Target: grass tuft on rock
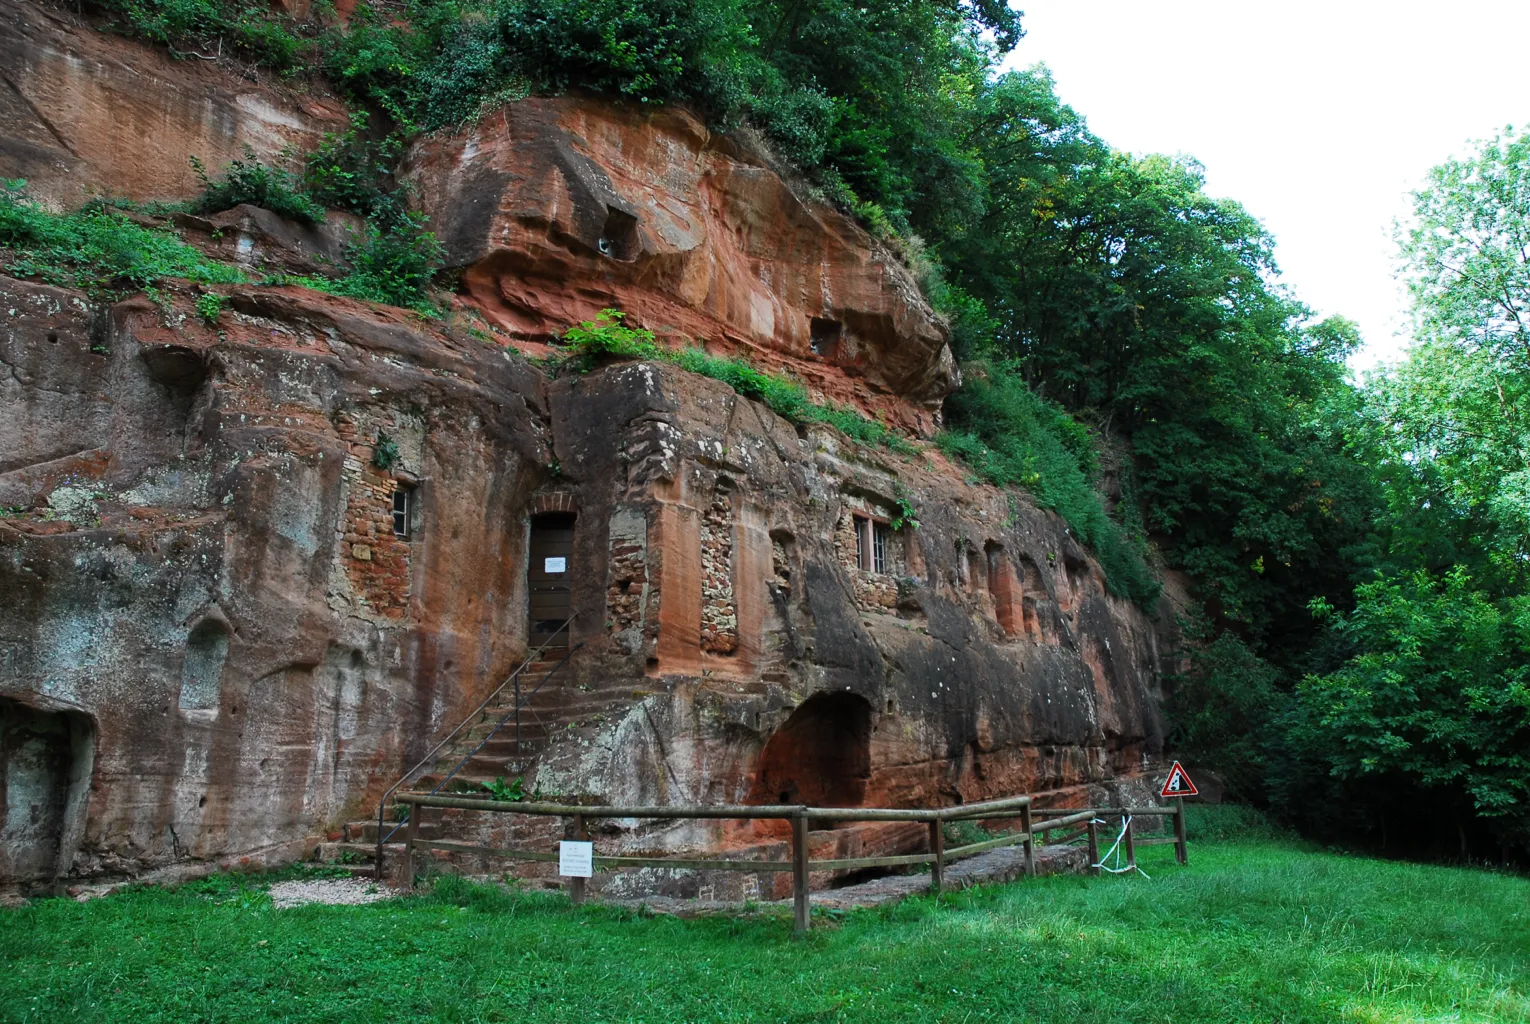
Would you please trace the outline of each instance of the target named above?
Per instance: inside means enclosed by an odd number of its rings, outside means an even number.
[[[567,365],[582,373],[603,362],[618,360],[644,360],[665,362],[686,371],[720,381],[744,397],[759,401],[784,418],[798,424],[823,423],[864,444],[881,446],[900,454],[914,454],[918,450],[894,430],[846,406],[813,402],[805,386],[791,378],[758,369],[742,358],[714,356],[699,348],[669,349],[658,344],[652,331],[625,325],[623,311],[605,308],[593,321],[585,321],[567,331],[563,339],[568,348]]]

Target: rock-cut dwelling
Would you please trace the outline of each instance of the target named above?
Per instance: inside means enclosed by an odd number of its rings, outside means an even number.
[[[440,321],[291,287],[231,286],[216,329],[196,316],[186,288],[110,303],[44,284],[0,277],[0,507],[0,883],[26,887],[277,862],[376,835],[364,826],[387,788],[537,650],[545,684],[527,705],[517,738],[493,737],[458,777],[469,782],[521,776],[527,791],[611,804],[807,803],[926,807],[1027,792],[1083,801],[1131,784],[1161,753],[1158,683],[1175,638],[1169,613],[1150,614],[1108,592],[1099,566],[1056,516],[970,478],[926,443],[959,376],[942,325],[899,260],[850,219],[801,194],[748,139],[714,133],[688,113],[568,97],[512,102],[454,136],[423,139],[406,158],[405,177],[461,276],[460,317]],[[272,161],[345,123],[340,104],[222,75],[24,5],[0,36],[21,104],[0,125],[0,176],[30,178],[38,195],[63,204],[94,193],[172,200],[191,192],[187,155],[215,164],[248,144]],[[538,361],[567,327],[615,307],[671,345],[696,344],[799,379],[818,400],[853,407],[915,438],[917,455],[856,443],[826,426],[793,424],[719,382],[657,362],[612,363],[583,374],[554,374]],[[209,252],[257,267],[303,267],[331,243],[258,209],[180,222]],[[774,825],[613,823],[602,842],[630,850],[699,850],[779,841]],[[905,849],[918,835],[883,827],[835,830],[815,841],[844,851]],[[498,837],[548,838],[550,825],[497,823]]]

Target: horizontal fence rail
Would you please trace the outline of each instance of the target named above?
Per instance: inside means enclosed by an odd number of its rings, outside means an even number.
[[[557,852],[519,850],[419,838],[420,807],[571,818],[574,838],[587,841],[586,819],[712,819],[789,821],[792,829],[791,861],[689,857],[593,856],[593,869],[652,868],[793,873],[795,928],[802,932],[810,928],[809,875],[811,871],[848,870],[930,864],[932,892],[942,891],[946,863],[1006,846],[1023,845],[1026,874],[1036,874],[1035,847],[1037,836],[1072,828],[1060,841],[1065,843],[1087,836],[1090,870],[1097,875],[1100,870],[1097,828],[1109,818],[1122,818],[1126,859],[1135,868],[1135,845],[1175,842],[1178,863],[1187,863],[1182,800],[1168,807],[1033,809],[1030,796],[1017,796],[938,809],[822,808],[799,805],[635,806],[594,806],[536,801],[517,802],[405,792],[395,799],[409,806],[401,871],[403,884],[412,888],[416,850],[477,854],[530,862],[557,863]],[[930,848],[928,853],[817,860],[808,857],[808,826],[815,821],[909,822],[927,824]],[[947,849],[941,827],[945,822],[1018,817],[1019,831]],[[1174,817],[1174,838],[1134,840],[1131,818],[1141,816]],[[585,879],[570,879],[570,897],[576,904],[583,901]]]

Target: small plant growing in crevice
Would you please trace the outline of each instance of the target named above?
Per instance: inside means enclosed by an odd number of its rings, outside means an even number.
[[[194,303],[198,316],[209,326],[217,326],[226,300],[224,296],[210,292],[199,296]]]
[[[895,510],[890,519],[889,525],[892,530],[897,531],[907,527],[917,530],[921,525],[910,495],[902,485],[898,484],[895,489]]]
[[[398,464],[401,458],[401,453],[397,442],[384,432],[379,432],[374,445],[371,462],[374,467],[386,471]]]
[[[496,800],[506,802],[519,802],[525,799],[522,776],[517,776],[508,783],[504,777],[500,776],[489,782],[481,783],[482,788]]]

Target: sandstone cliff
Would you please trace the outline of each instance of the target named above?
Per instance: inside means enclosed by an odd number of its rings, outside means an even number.
[[[233,286],[216,329],[195,317],[189,290],[107,304],[42,284],[0,278],[0,285],[0,721],[5,815],[0,879],[29,882],[297,856],[374,811],[381,792],[514,669],[543,630],[531,584],[557,539],[576,652],[540,701],[542,740],[517,768],[542,792],[609,802],[809,801],[929,805],[1110,783],[1142,771],[1162,747],[1154,694],[1169,631],[1105,590],[1099,569],[1054,515],[966,478],[927,445],[908,456],[863,447],[826,428],[795,426],[717,382],[649,362],[557,375],[528,359],[572,321],[615,305],[654,330],[794,372],[822,395],[927,431],[955,377],[943,332],[902,267],[845,217],[797,196],[757,153],[679,113],[637,112],[584,99],[517,103],[459,136],[418,146],[409,164],[423,204],[463,269],[464,298],[502,326],[510,340],[295,288]],[[38,160],[47,189],[173,191],[89,154],[112,152],[95,121],[128,100],[51,105],[46,90],[70,82],[67,51],[99,43],[33,21],[11,26],[15,95],[29,100],[53,142],[20,117],[0,152]],[[174,112],[198,76],[155,79],[135,60],[76,83],[87,94],[131,72],[136,103]],[[629,846],[671,848],[769,840],[719,829],[632,830]],[[204,158],[229,151],[249,121],[188,118]],[[189,108],[218,108],[219,82]],[[293,130],[315,130],[293,106]]]

